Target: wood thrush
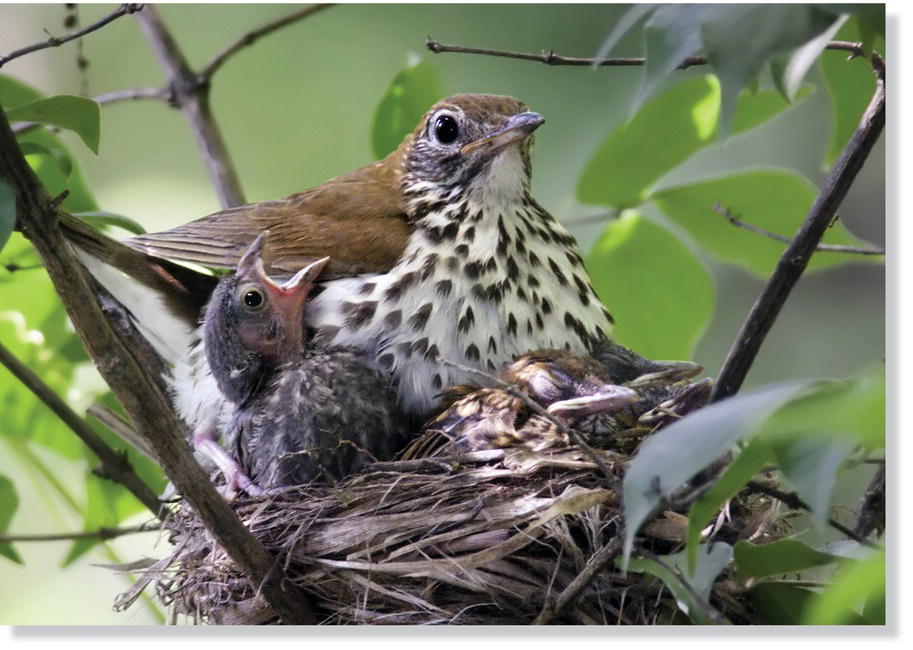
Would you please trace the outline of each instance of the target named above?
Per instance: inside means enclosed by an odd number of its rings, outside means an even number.
[[[271,233],[262,254],[269,273],[290,275],[317,258],[331,257],[316,294],[306,307],[305,322],[321,344],[337,344],[365,351],[390,378],[406,411],[419,418],[428,413],[442,388],[475,380],[454,366],[442,364],[440,358],[493,373],[522,353],[543,347],[592,355],[604,362],[619,382],[670,367],[666,363],[650,361],[609,340],[612,318],[591,287],[576,240],[530,194],[532,134],[545,120],[516,99],[491,95],[457,95],[436,103],[397,150],[384,159],[284,200],[263,202],[222,211],[165,232],[135,237],[117,246],[85,232],[72,236],[75,243],[91,255],[85,261],[98,276],[115,266],[154,290],[178,322],[168,326],[160,315],[149,318],[133,312],[174,364],[176,404],[180,413],[193,427],[216,415],[224,398],[212,378],[194,318],[211,291],[214,280],[178,277],[189,272],[163,258],[232,269],[255,238],[266,229]],[[121,293],[102,280],[122,302]]]
[[[407,440],[407,420],[396,406],[396,397],[386,377],[382,377],[360,350],[322,346],[302,334],[303,309],[314,281],[327,262],[325,258],[309,264],[284,283],[274,282],[265,272],[260,253],[268,234],[261,234],[242,257],[235,273],[220,280],[206,309],[203,324],[204,351],[213,376],[222,394],[231,404],[213,431],[197,431],[195,443],[225,472],[228,493],[239,487],[249,492],[316,481],[336,481],[371,461],[389,459]],[[215,442],[221,436],[228,453]]]

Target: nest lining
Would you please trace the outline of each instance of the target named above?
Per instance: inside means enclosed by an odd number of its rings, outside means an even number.
[[[308,593],[322,624],[525,624],[534,621],[607,545],[617,546],[622,518],[620,499],[583,449],[568,447],[547,453],[518,448],[376,464],[334,486],[299,486],[256,499],[240,499],[233,504],[239,517],[281,564],[287,579]],[[142,579],[115,604],[127,608],[149,583],[174,616],[186,615],[196,622],[223,624],[261,624],[278,622],[273,612],[186,504],[180,503],[164,525],[175,547],[171,554],[147,569]],[[648,575],[622,572],[610,561],[569,605],[552,618],[552,622],[570,624],[644,624],[682,622],[673,598],[658,580]],[[766,538],[775,535],[783,520],[775,504],[758,497],[738,497],[719,520],[715,539]],[[687,523],[683,513],[671,508],[653,519],[639,534],[637,546],[662,555],[680,549]],[[752,622],[751,606],[724,578],[715,585],[710,602],[734,622]],[[598,450],[619,487],[628,455],[614,451]]]

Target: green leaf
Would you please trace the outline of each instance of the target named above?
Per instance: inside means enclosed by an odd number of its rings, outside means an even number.
[[[683,567],[685,560],[684,553],[662,556],[663,562],[679,571],[677,575],[651,558],[645,557],[631,558],[626,569],[631,571],[653,575],[663,581],[673,594],[680,609],[696,624],[705,625],[714,623],[706,613],[710,593],[714,582],[732,557],[732,547],[724,543],[714,543],[710,545],[703,545],[699,548],[696,570],[686,579]],[[686,580],[696,595],[697,599],[683,586],[682,580]]]
[[[701,27],[702,41],[710,64],[716,72],[721,84],[720,129],[723,136],[728,135],[740,93],[773,57],[789,52],[811,40],[826,30],[834,21],[834,17],[813,5],[775,4],[759,5],[718,5]]]
[[[815,591],[782,583],[760,583],[750,590],[747,593],[754,607],[760,615],[763,623],[774,625],[799,625],[802,621],[802,613],[809,603],[815,596]]]
[[[587,164],[577,184],[577,196],[583,203],[598,204],[620,209],[636,206],[645,201],[653,184],[663,176],[699,150],[716,141],[719,112],[719,84],[715,77],[708,75],[685,81],[660,94],[645,105],[628,123],[620,125],[610,133]],[[788,107],[788,103],[774,90],[764,90],[753,94],[749,92],[741,94],[733,123],[733,133],[739,133],[754,128]],[[796,99],[805,98],[811,88],[800,92]]]
[[[644,16],[656,10],[660,5],[645,3],[647,4],[636,4],[630,7],[621,17],[616,24],[612,31],[602,44],[594,56],[594,65],[598,65],[598,62],[606,58],[621,38]]]
[[[786,170],[756,170],[661,190],[652,197],[662,211],[693,235],[699,244],[721,261],[740,265],[765,279],[773,270],[787,244],[731,224],[726,217],[713,210],[716,204],[746,223],[785,237],[793,236],[806,216],[817,194],[816,188],[806,179],[795,172]],[[816,252],[811,259],[807,269],[817,270],[847,263],[865,261],[856,256],[830,252]],[[827,231],[823,239],[824,243],[863,246],[865,242],[856,238],[838,222]]]
[[[765,544],[756,545],[744,540],[737,542],[734,547],[733,557],[739,576],[744,579],[753,578],[762,578],[800,572],[813,567],[822,566],[845,560],[844,558],[817,550],[803,542],[793,539],[784,539]]]
[[[672,234],[636,213],[630,212],[608,224],[586,259],[586,265],[596,292],[605,304],[610,306],[616,323],[613,335],[616,339],[649,358],[680,359],[690,358],[692,350],[709,322],[714,306],[714,289],[711,277],[700,260]]]
[[[806,379],[764,386],[707,406],[664,428],[644,442],[631,462],[624,478],[623,493],[625,524],[625,558],[630,554],[634,538],[641,525],[657,505],[694,475],[725,455],[736,442],[757,431],[769,415],[808,388],[811,382]]]
[[[73,171],[73,163],[68,152],[60,149],[50,149],[42,144],[31,142],[22,142],[19,146],[23,156],[45,155],[51,157],[57,164],[62,174],[68,179]]]
[[[797,494],[808,506],[815,521],[821,527],[825,526],[830,515],[830,506],[838,471],[846,458],[852,450],[852,446],[846,441],[823,436],[810,436],[806,435],[794,441],[781,440],[772,445],[779,468],[789,483],[793,485]]]
[[[30,102],[16,107],[7,112],[8,121],[37,122],[55,126],[75,132],[94,153],[98,153],[100,134],[100,112],[98,103],[84,97],[65,95],[59,95]]]
[[[93,211],[73,214],[77,217],[96,228],[102,228],[111,226],[123,229],[133,234],[140,235],[145,234],[145,230],[142,225],[127,216],[105,211]]]
[[[729,499],[736,495],[749,480],[753,477],[768,463],[773,461],[774,457],[769,445],[763,439],[757,438],[751,441],[735,458],[713,485],[693,503],[688,513],[687,548],[688,570],[690,576],[695,570],[701,530],[705,527]]]
[[[14,229],[16,218],[16,211],[15,194],[10,186],[4,179],[0,179],[0,251],[1,253]]]
[[[865,560],[856,562],[852,561],[846,562],[830,587],[808,603],[802,618],[802,623],[809,625],[825,625],[870,623],[883,624],[883,621],[867,621],[857,613],[867,602],[884,600],[886,584],[886,567],[884,551],[880,551]],[[877,614],[877,608],[873,608],[873,612]]]
[[[786,58],[783,67],[774,76],[774,82],[788,100],[792,101],[807,73],[837,32],[846,21],[847,16],[840,16],[825,31],[796,49]]]
[[[0,475],[0,534],[7,533],[14,513],[18,507],[19,501],[17,493],[13,484],[7,477]],[[10,542],[0,542],[0,554],[17,563],[22,564],[22,559]]]
[[[831,100],[831,107],[834,125],[831,143],[824,160],[824,166],[827,170],[832,166],[852,135],[874,92],[875,86],[875,77],[868,61],[860,57],[849,59],[845,52],[830,52],[821,57],[821,69]],[[855,40],[858,33],[858,21],[854,19],[845,24],[836,37],[842,40]]]
[[[62,208],[72,213],[98,211],[99,208],[87,186],[79,165],[59,138],[45,130],[35,129],[22,134],[19,138],[20,147],[40,147],[53,153],[49,155],[28,155],[27,160],[45,187],[52,196],[58,196],[66,189],[69,193],[62,204]],[[61,163],[61,158],[66,158],[69,163]]]
[[[377,107],[375,113],[371,131],[371,141],[374,154],[379,159],[384,157],[396,149],[407,135],[413,130],[427,110],[443,96],[443,85],[438,71],[429,61],[424,60],[405,69],[396,75]]]
[[[43,96],[37,89],[11,76],[0,74],[0,108],[7,110],[39,99]]]

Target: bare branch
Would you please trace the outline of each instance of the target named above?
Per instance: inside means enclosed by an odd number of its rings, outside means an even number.
[[[205,80],[191,70],[182,52],[161,19],[155,6],[149,5],[135,17],[167,77],[174,104],[180,108],[193,133],[207,170],[223,208],[238,206],[245,202],[239,179],[232,163],[225,143],[210,106],[209,87]]]
[[[169,103],[173,103],[173,93],[169,87],[138,87],[135,88],[113,91],[97,95],[92,99],[100,105],[107,105],[144,99],[150,99],[164,101]]]
[[[876,74],[876,90],[854,133],[832,169],[801,227],[781,256],[774,271],[752,308],[729,352],[712,390],[710,398],[711,403],[732,395],[739,390],[766,336],[779,314],[785,302],[807,266],[809,261],[855,178],[881,134],[885,123],[885,82],[883,61],[873,55],[872,64]]]
[[[154,493],[133,470],[124,452],[113,449],[46,384],[10,352],[4,345],[0,342],[0,364],[8,368],[12,374],[40,399],[48,407],[86,444],[102,463],[101,470],[104,476],[122,485],[152,512],[155,516],[162,517],[167,512]]]
[[[788,237],[781,235],[772,232],[744,221],[737,215],[733,213],[727,208],[716,202],[712,207],[713,210],[722,216],[731,224],[735,226],[777,241],[789,244],[793,241]],[[833,252],[866,255],[885,255],[885,248],[864,248],[844,245],[824,244],[818,244],[815,249],[816,252]]]
[[[219,543],[283,621],[290,624],[307,624],[316,621],[305,594],[284,580],[281,566],[241,522],[236,514],[218,493],[207,475],[193,457],[183,426],[175,414],[153,370],[147,369],[123,340],[103,310],[86,273],[61,233],[56,206],[22,156],[5,116],[0,113],[0,177],[8,182],[16,196],[17,222],[35,247],[76,330],[101,374],[134,422],[139,433],[148,441],[169,477]]]
[[[0,57],[0,68],[12,60],[33,52],[48,48],[57,47],[95,31],[121,17],[125,15],[132,14],[139,11],[143,8],[143,4],[122,4],[112,13],[84,28],[64,37],[52,37],[45,41],[22,48]]]
[[[331,4],[316,4],[293,12],[263,25],[245,34],[213,57],[200,72],[199,76],[202,81],[209,82],[215,74],[229,58],[242,49],[253,44],[262,37],[291,24],[313,15],[334,5]]]
[[[43,542],[70,541],[74,540],[97,539],[104,541],[127,535],[160,530],[160,523],[146,523],[135,526],[125,527],[103,527],[95,530],[66,533],[38,534],[22,534],[16,535],[8,534],[0,535],[0,543]]]

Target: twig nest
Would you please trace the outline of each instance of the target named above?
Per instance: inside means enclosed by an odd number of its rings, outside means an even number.
[[[309,593],[323,623],[348,624],[523,624],[533,622],[546,609],[546,621],[569,624],[639,624],[677,621],[675,601],[659,581],[649,576],[622,572],[615,566],[622,519],[619,491],[627,455],[598,449],[614,479],[614,486],[582,450],[571,447],[545,454],[519,449],[485,451],[453,456],[378,463],[334,486],[299,486],[261,498],[235,501],[237,515],[274,555],[289,581]],[[166,523],[175,550],[155,565],[117,605],[128,607],[148,583],[153,583],[157,597],[175,613],[187,615],[199,623],[258,624],[278,622],[270,608],[209,534],[195,513],[182,503]],[[686,519],[672,508],[658,515],[641,533],[640,547],[660,553],[676,551],[684,538]],[[718,535],[737,538],[747,518],[755,518],[766,506],[738,504]],[[583,571],[595,574],[565,608],[551,614],[562,593]],[[740,619],[738,598],[727,593],[720,607],[736,620]],[[605,567],[595,573],[593,563],[604,559]]]

